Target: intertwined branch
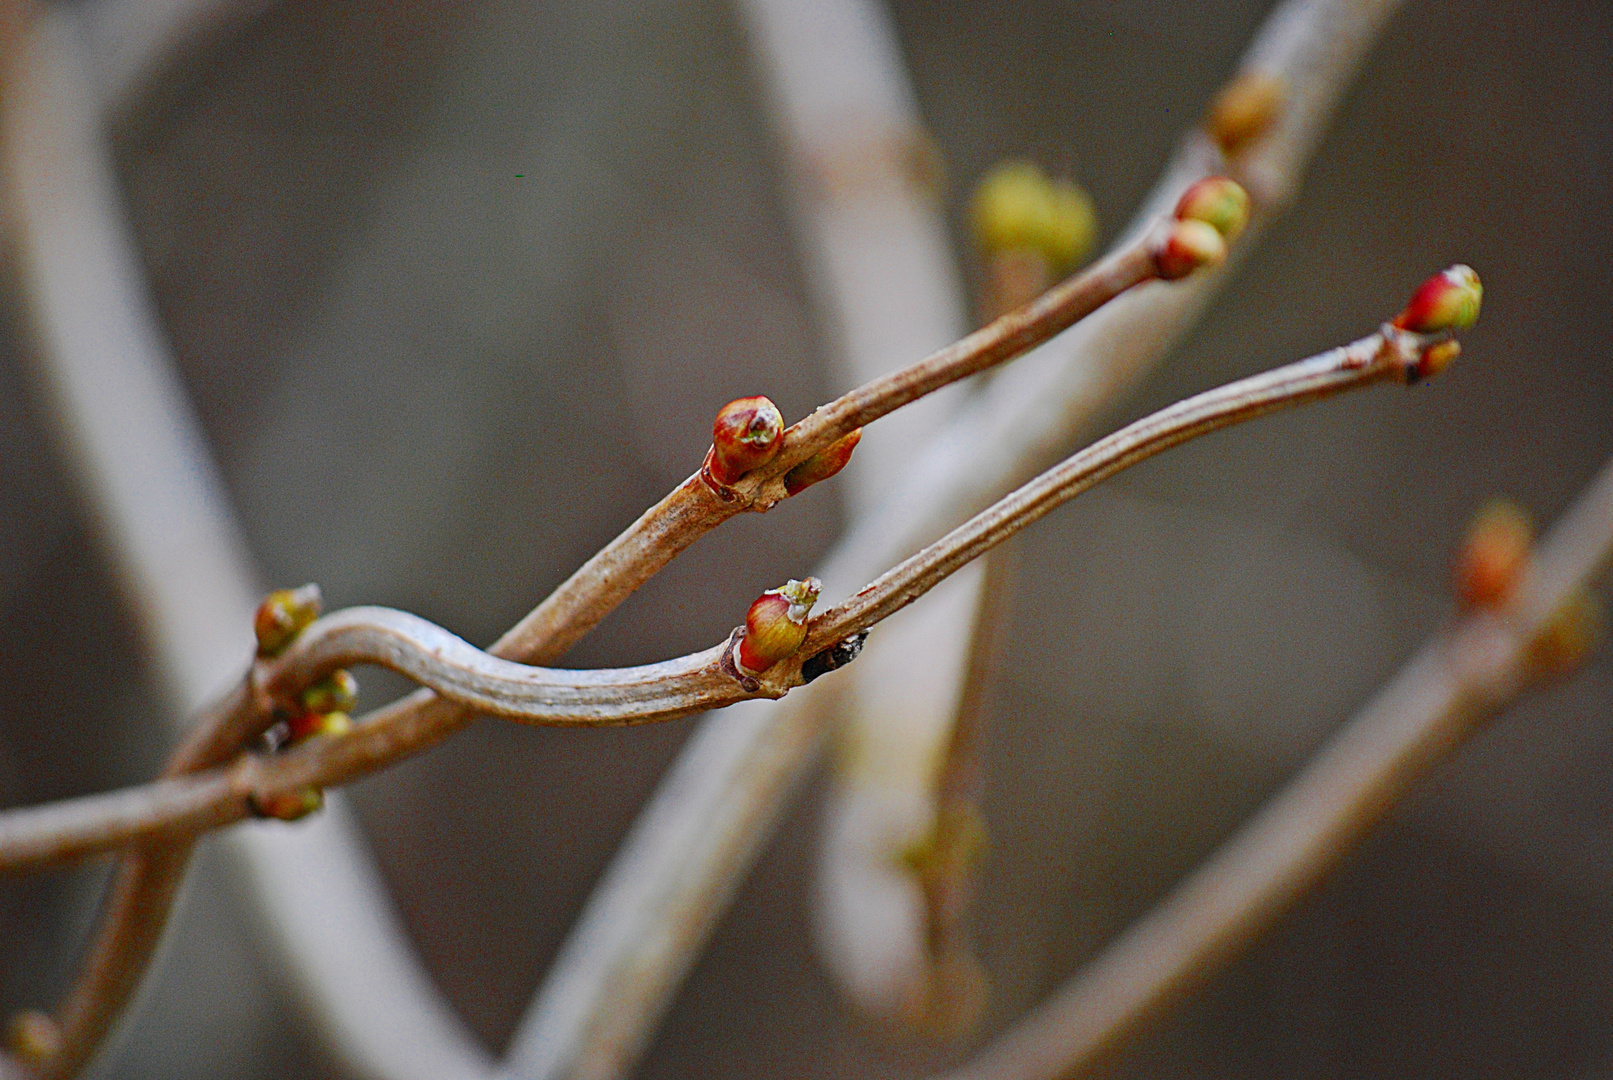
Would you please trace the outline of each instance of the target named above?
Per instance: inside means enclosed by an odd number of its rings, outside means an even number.
[[[1411,382],[1453,347],[1438,325],[1408,329],[1389,324],[1349,346],[1199,395],[1128,426],[1032,481],[896,567],[844,602],[813,619],[797,652],[753,678],[733,666],[734,645],[745,631],[702,653],[639,668],[579,673],[532,667],[505,659],[510,652],[538,653],[582,632],[702,533],[741,508],[765,508],[788,494],[782,477],[858,428],[926,392],[1014,355],[1172,263],[1189,220],[1162,224],[1149,238],[945,351],[830,403],[784,435],[777,457],[730,486],[711,482],[709,469],[690,478],[561,587],[570,601],[549,600],[487,654],[417,617],[377,608],[352,609],[313,623],[284,651],[257,661],[241,685],[207,713],[157,786],[0,817],[0,869],[137,844],[137,851],[115,883],[106,922],[81,980],[61,1014],[60,1039],[36,1064],[40,1076],[68,1074],[85,1060],[136,983],[165,919],[197,829],[222,825],[393,763],[438,741],[476,711],[545,724],[619,724],[668,718],[757,696],[778,696],[806,680],[803,665],[910,603],[956,570],[1058,505],[1121,469],[1191,437],[1272,411],[1390,378]],[[354,662],[381,664],[415,679],[436,695],[384,710],[346,736],[315,740],[282,755],[243,755],[227,768],[204,773],[268,727],[313,682]],[[627,551],[654,552],[624,564]]]

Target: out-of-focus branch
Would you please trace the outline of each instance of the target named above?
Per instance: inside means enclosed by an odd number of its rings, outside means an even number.
[[[931,601],[920,651],[904,640],[900,622],[871,645],[838,706],[840,750],[824,826],[814,924],[823,961],[850,999],[873,1015],[900,1022],[922,1012],[936,975],[926,948],[926,889],[902,855],[925,839],[936,818],[935,761],[945,750],[975,606],[962,599],[945,605]],[[1303,165],[1353,72],[1397,2],[1304,2],[1284,3],[1273,11],[1201,129],[1189,133],[1127,235],[1131,235],[1203,173],[1226,171],[1244,182],[1252,197],[1252,227],[1233,249],[1235,262],[1259,242],[1261,231],[1292,199]],[[1012,480],[1088,430],[1193,328],[1228,275],[1208,275],[1163,302],[1126,304],[1051,344],[989,388],[958,421],[976,427],[947,448],[956,458],[944,463],[934,451],[929,459],[954,478],[1004,467]],[[935,513],[928,525],[908,532],[909,538],[951,523],[944,501],[916,499],[902,508],[886,507],[882,525],[859,520],[853,533],[871,536],[910,528],[900,517]],[[1031,276],[1022,250],[999,252],[992,268],[1014,282]],[[997,462],[962,461],[962,446],[1016,446]],[[964,505],[993,489],[959,490]],[[1012,428],[1034,417],[1030,437]]]
[[[1130,927],[1034,1012],[954,1073],[947,1080],[1046,1080],[1087,1074],[1118,1052],[1149,1022],[1236,956],[1321,881],[1422,778],[1532,682],[1537,644],[1567,604],[1613,560],[1613,466],[1610,461],[1557,523],[1523,574],[1516,602],[1502,609],[1474,609],[1435,636],[1318,752],[1304,770],[1152,911]]]
[[[729,659],[743,657],[741,632],[715,648],[661,664],[627,669],[568,671],[525,667],[493,658],[420,618],[386,609],[358,608],[335,614],[307,629],[308,645],[293,644],[280,665],[272,663],[252,682],[271,696],[299,687],[347,662],[381,662],[415,678],[432,678],[437,691],[484,710],[546,722],[621,723],[629,719],[659,719],[755,696],[778,696],[807,680],[802,671],[814,658],[899,611],[957,570],[1062,504],[1120,471],[1189,439],[1266,414],[1388,379],[1405,381],[1416,372],[1427,342],[1423,335],[1388,328],[1339,349],[1197,395],[1126,426],[1049,470],[808,623],[794,653],[749,677]],[[204,774],[185,784],[173,779],[143,799],[125,797],[115,803],[123,809],[143,805],[155,812],[136,825],[138,837],[179,831],[179,821],[162,815],[172,806],[186,819],[220,823],[304,790],[334,786],[401,760],[418,750],[404,733],[377,719],[344,736],[314,740],[280,756],[248,756],[226,770],[232,782],[219,789],[216,774]],[[0,836],[30,850],[66,850],[61,836],[37,838],[6,828],[11,815],[0,813]],[[107,823],[80,813],[75,828],[103,843],[110,833]],[[202,788],[217,792],[218,804],[205,808],[191,800]],[[34,811],[22,813],[29,822],[69,820],[68,811],[51,817]],[[82,801],[85,808],[100,809],[115,804],[104,797]],[[0,839],[0,867],[9,861],[4,839]]]

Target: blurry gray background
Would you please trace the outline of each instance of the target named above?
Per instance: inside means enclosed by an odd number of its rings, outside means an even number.
[[[476,642],[488,642],[699,460],[716,406],[739,394],[768,393],[795,419],[829,392],[781,205],[773,146],[733,14],[722,4],[289,0],[174,70],[115,130],[116,161],[169,335],[260,560],[277,583],[320,581],[332,606],[373,602],[413,609]],[[1486,313],[1448,376],[1411,394],[1382,389],[1221,433],[1127,474],[1026,534],[1009,675],[997,698],[990,743],[992,848],[976,921],[996,990],[988,1027],[1007,1025],[1214,846],[1445,617],[1448,558],[1468,516],[1489,495],[1511,494],[1548,521],[1613,450],[1613,9],[1599,0],[1412,0],[1390,27],[1312,167],[1299,205],[1266,239],[1203,329],[1112,420],[1355,337],[1394,311],[1423,276],[1459,258],[1485,277]],[[1613,1068],[1613,662],[1606,650],[1584,671],[1529,698],[1468,747],[1278,930],[1164,1023],[1116,1071],[1119,1076],[1603,1076]],[[550,733],[489,721],[354,792],[398,906],[436,980],[481,1039],[500,1049],[594,879],[690,726]],[[926,118],[947,160],[954,224],[973,178],[998,158],[1027,153],[1074,172],[1116,230],[1235,60],[1268,5],[1258,2],[898,2],[893,12]],[[26,394],[9,306],[0,368],[0,798],[13,805],[144,780],[164,755],[134,640]],[[909,1076],[956,1051],[885,1046],[844,1014],[810,956],[805,914],[816,805],[809,792],[790,816],[676,1003],[642,1071],[650,1077]],[[291,1078],[339,1073],[289,1007],[205,857],[137,1027],[108,1069],[119,1076]],[[575,650],[576,664],[633,664],[704,646],[724,634],[757,591],[810,568],[840,527],[832,484],[765,517],[743,517],[703,540]],[[0,880],[0,1007],[40,1005],[60,994],[90,920],[104,868]],[[368,675],[366,704],[394,684]]]

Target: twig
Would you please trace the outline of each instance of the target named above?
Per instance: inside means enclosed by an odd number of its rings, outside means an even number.
[[[1388,379],[1401,379],[1416,366],[1426,338],[1387,328],[1339,349],[1197,395],[1135,422],[1090,446],[1006,497],[810,622],[802,649],[746,685],[720,663],[733,641],[671,662],[639,668],[579,672],[524,668],[482,653],[422,619],[385,609],[356,609],[328,617],[301,656],[290,651],[283,677],[314,676],[355,660],[385,662],[408,674],[441,677],[443,691],[475,697],[479,708],[516,709],[512,703],[533,696],[568,719],[586,714],[577,702],[630,696],[629,709],[657,710],[661,718],[688,711],[691,695],[703,702],[780,694],[802,682],[806,662],[900,610],[968,562],[1114,473],[1197,436],[1275,411]],[[316,740],[274,757],[249,756],[224,770],[231,782],[220,790],[217,772],[171,780],[142,800],[127,794],[115,804],[125,811],[143,804],[151,810],[134,835],[176,831],[179,821],[204,817],[213,823],[247,816],[250,805],[302,790],[339,785],[396,762],[435,741],[435,730],[411,725],[403,709],[364,723],[349,735]],[[104,823],[68,806],[105,808],[104,797],[56,805],[57,814],[25,810],[31,821],[72,822],[84,841],[70,850],[84,855],[106,844]],[[68,850],[61,836],[39,839],[11,829],[12,814],[0,814],[0,869],[9,864],[11,842],[31,850]],[[205,787],[220,794],[206,809],[196,796]],[[619,713],[585,721],[620,723]]]
[[[742,704],[707,719],[691,739],[613,859],[522,1027],[511,1057],[539,1064],[523,1076],[615,1078],[630,1070],[670,998],[780,814],[784,801],[806,774],[821,748],[825,723],[817,693],[799,692],[774,705]],[[1002,373],[915,457],[895,495],[859,518],[816,573],[831,590],[852,587],[1008,489],[1067,441],[1072,419],[1084,419],[1172,345],[1226,276],[1220,271],[1175,287],[1138,289]],[[1398,6],[1398,0],[1288,0],[1270,15],[1242,64],[1285,79],[1289,105],[1269,134],[1240,157],[1240,167],[1261,176],[1251,229],[1234,249],[1234,257],[1293,194],[1306,161],[1381,26]],[[1219,160],[1206,137],[1194,131],[1184,142],[1139,214],[1132,237]]]
[[[948,1080],[1045,1080],[1088,1073],[1120,1051],[1149,1022],[1231,960],[1321,881],[1403,796],[1531,683],[1530,648],[1564,603],[1596,577],[1613,557],[1613,467],[1611,461],[1580,495],[1537,551],[1515,608],[1505,614],[1477,611],[1437,634],[1316,754],[1306,768],[1174,891],[1019,1024],[954,1073]]]
[[[101,134],[102,115],[86,72],[74,10],[43,9],[25,34],[4,94],[5,226],[15,244],[45,406],[150,656],[173,718],[184,718],[250,650],[250,613],[260,590],[200,432],[169,361],[122,213]],[[246,830],[229,837],[228,852],[254,884],[256,905],[298,991],[315,1002],[336,1050],[363,1071],[401,1080],[484,1076],[486,1056],[429,989],[388,911],[363,849],[336,803],[321,821],[285,840]],[[94,1008],[78,1008],[54,1067],[68,1070],[103,1039],[133,983],[120,972],[138,971],[159,936],[183,861],[145,862],[139,889],[119,883],[102,935],[125,943],[109,951],[95,944],[87,976],[109,990],[88,992]],[[293,862],[299,889],[285,889],[275,877],[287,846],[300,848]]]
[[[729,488],[717,491],[698,474],[689,478],[581,567],[502,639],[496,651],[534,664],[557,660],[612,610],[698,538],[740,511],[765,511],[787,496],[784,474],[843,437],[931,393],[1012,358],[1059,333],[1129,289],[1153,279],[1158,271],[1146,236],[1059,285],[1032,303],[915,363],[876,378],[822,406],[786,430],[777,456]]]

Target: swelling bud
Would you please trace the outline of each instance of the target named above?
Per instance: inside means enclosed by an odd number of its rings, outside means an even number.
[[[1418,333],[1434,333],[1471,327],[1478,319],[1482,297],[1482,285],[1476,272],[1466,265],[1457,264],[1430,278],[1421,285],[1393,324],[1397,328]]]
[[[806,637],[808,617],[821,592],[821,581],[813,577],[803,580],[791,580],[779,588],[765,592],[751,605],[747,613],[745,631],[733,651],[735,666],[743,676],[757,676],[776,663],[792,655],[800,648]]]
[[[321,592],[316,584],[308,584],[298,588],[278,590],[269,594],[258,608],[254,616],[254,628],[260,657],[271,657],[279,654],[310,624],[320,616],[322,605]]]
[[[787,495],[792,496],[812,485],[834,476],[846,466],[861,438],[863,429],[859,428],[844,436],[788,471],[783,479]]]
[[[732,486],[746,473],[767,463],[777,454],[781,443],[784,426],[782,415],[775,405],[765,396],[737,399],[727,404],[718,412],[713,429],[713,444],[708,454],[705,471],[716,484],[722,487]]]
[[[1247,224],[1249,213],[1249,197],[1244,188],[1229,178],[1216,176],[1203,178],[1190,186],[1184,193],[1176,206],[1174,215],[1176,219],[1201,221],[1214,227],[1228,244],[1236,238]]]

